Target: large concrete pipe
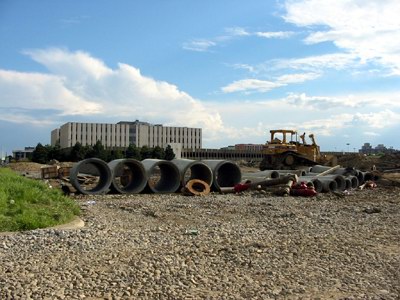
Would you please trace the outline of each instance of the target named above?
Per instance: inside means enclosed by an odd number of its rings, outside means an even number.
[[[328,178],[333,180],[336,181],[337,185],[337,190],[342,191],[346,189],[346,184],[345,177],[341,175],[333,174],[331,175],[320,176],[323,177]],[[319,176],[318,178],[320,178]]]
[[[77,163],[71,168],[70,175],[70,183],[74,186],[76,190],[83,194],[104,194],[108,192],[112,181],[112,172],[107,163],[100,159],[96,158],[90,158],[81,161]]]
[[[275,179],[280,177],[280,173],[278,171],[274,170],[265,170],[263,171],[256,172],[250,173],[242,173],[242,178],[270,178]]]
[[[146,171],[147,176],[148,180],[147,185],[145,190],[155,193],[174,193],[179,189],[180,185],[180,174],[179,170],[176,165],[169,161],[156,159],[144,159],[142,163]]]
[[[299,169],[297,170],[276,170],[276,172],[278,172],[280,176],[286,176],[290,174],[296,175],[299,176],[305,176],[307,175],[309,171],[303,169]]]
[[[337,191],[338,188],[337,183],[335,180],[328,178],[317,178],[321,181],[322,185],[322,192],[325,193]]]
[[[377,178],[375,178],[373,173],[371,172],[362,172],[363,174],[364,181],[374,180]]]
[[[359,181],[357,177],[355,176],[347,176],[346,179],[349,179],[351,182],[351,188],[354,189],[358,187],[359,185]]]
[[[310,172],[315,173],[321,173],[326,171],[332,168],[332,167],[320,165],[314,165],[313,167],[312,165]]]
[[[318,178],[312,177],[306,177],[302,176],[298,178],[298,182],[304,182],[306,183],[311,182],[313,184],[314,188],[317,193],[321,193],[322,191],[322,183]]]
[[[213,180],[213,175],[212,171],[209,166],[204,163],[200,161],[185,159],[175,159],[171,161],[174,165],[176,165],[180,172],[181,186],[185,186],[188,181],[194,179],[198,179],[203,181],[211,187]]]
[[[337,174],[345,176],[353,176],[357,175],[357,171],[358,172],[355,168],[351,167],[347,167],[349,168],[340,168],[334,171],[333,174]]]
[[[346,177],[345,180],[345,190],[348,190],[352,188],[352,182],[350,178],[348,177]]]
[[[358,172],[355,168],[351,167],[347,167],[347,168],[342,167],[340,168],[335,169],[337,170],[333,170],[331,174],[343,175],[344,176],[349,176],[351,175],[356,176]],[[318,165],[316,165],[312,167],[310,172],[313,173],[321,173],[326,171],[332,168],[333,167]]]
[[[356,176],[359,182],[359,185],[362,185],[365,181],[364,177],[364,173],[360,171],[358,171]]]
[[[303,176],[299,178],[299,181],[303,180],[303,181],[307,179],[307,178],[312,179],[317,179],[321,182],[322,186],[321,192],[325,193],[335,191],[337,191],[338,187],[338,186],[335,180],[331,178],[327,178],[326,176],[314,177],[316,176]]]
[[[113,174],[112,179],[111,190],[118,193],[125,194],[125,193],[130,194],[139,193],[145,189],[147,182],[147,175],[143,165],[141,162],[134,159],[118,159],[110,162],[108,164]]]
[[[234,163],[229,161],[223,160],[203,160],[203,162],[209,166],[213,172],[213,190],[220,191],[222,187],[232,187],[237,184],[241,182],[241,171],[239,167]]]

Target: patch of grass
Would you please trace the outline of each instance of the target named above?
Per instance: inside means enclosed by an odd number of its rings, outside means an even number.
[[[57,189],[50,189],[45,183],[20,176],[9,169],[5,168],[0,168],[0,232],[5,231],[20,231],[53,226],[71,221],[75,215],[79,215],[80,209],[77,203],[71,199],[63,195],[61,191]]]

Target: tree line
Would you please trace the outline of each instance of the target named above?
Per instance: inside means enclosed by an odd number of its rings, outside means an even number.
[[[108,162],[115,159],[128,158],[132,158],[140,161],[144,159],[150,159],[148,158],[171,160],[175,158],[175,155],[170,145],[169,145],[164,149],[158,146],[151,148],[147,146],[137,147],[133,144],[130,144],[128,148],[124,149],[106,149],[99,140],[98,140],[94,146],[88,145],[84,146],[78,142],[71,148],[65,149],[61,149],[60,145],[56,144],[55,146],[38,144],[37,145],[32,153],[31,161],[43,164],[45,164],[51,160],[68,161],[76,162],[88,158],[98,158]]]

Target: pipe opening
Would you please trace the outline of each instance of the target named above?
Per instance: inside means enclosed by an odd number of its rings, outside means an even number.
[[[240,182],[241,178],[241,172],[237,165],[234,164],[229,162],[225,162],[220,165],[220,166],[216,168],[215,173],[216,171],[215,177],[218,189],[221,187],[231,187]]]
[[[352,188],[352,180],[350,178],[346,178],[345,180],[346,186],[345,184],[345,189],[348,190]]]
[[[309,181],[312,182],[312,183],[314,186],[315,191],[318,193],[320,193],[322,190],[322,185],[321,181],[320,181],[317,179]]]
[[[158,193],[172,193],[176,192],[179,187],[180,183],[180,177],[179,170],[170,163],[164,162],[160,162],[153,166],[149,171],[148,185],[153,192]]]
[[[71,168],[70,178],[72,185],[80,192],[84,194],[98,194],[107,193],[111,183],[112,177],[111,171],[107,164],[103,160],[92,158],[81,161],[74,165],[72,169]]]
[[[184,174],[183,175],[183,185],[184,185],[190,180],[195,179],[199,179],[205,182],[210,185],[211,185],[213,179],[211,170],[208,166],[201,163],[197,163],[199,164],[193,164],[188,168],[186,170]]]
[[[114,190],[120,193],[139,193],[145,188],[147,181],[144,168],[140,162],[132,159],[123,159],[119,160],[116,160],[109,163],[109,166],[113,169],[114,173],[113,179],[112,186]]]

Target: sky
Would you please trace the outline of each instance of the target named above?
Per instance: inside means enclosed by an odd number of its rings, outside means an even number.
[[[50,143],[50,131],[67,122],[113,123],[138,120],[168,126],[182,126],[203,128],[203,148],[218,148],[241,143],[266,143],[271,129],[294,129],[301,133],[314,134],[323,151],[357,151],[365,142],[400,149],[400,0],[204,0],[200,1],[188,0],[0,0],[0,151],[9,154],[16,149]]]

